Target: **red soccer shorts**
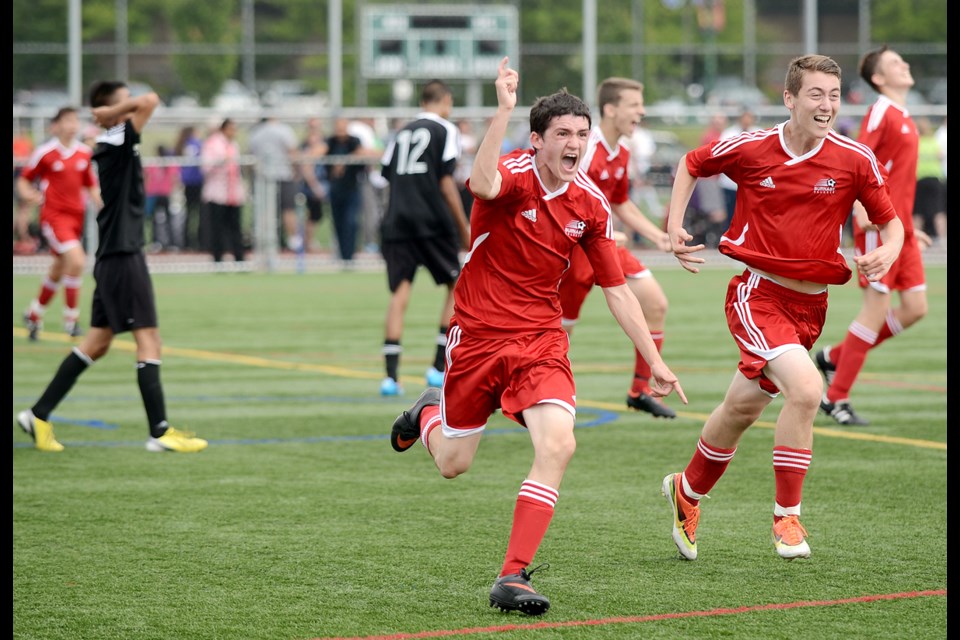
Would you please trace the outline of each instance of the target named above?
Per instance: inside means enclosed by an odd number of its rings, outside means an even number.
[[[777,394],[780,390],[762,373],[767,362],[788,350],[800,346],[809,352],[822,332],[827,311],[827,292],[808,294],[794,291],[746,269],[742,274],[733,277],[728,285],[725,308],[729,329],[740,350],[739,370],[748,379],[759,379],[760,387],[769,394]]]
[[[578,246],[573,249],[570,259],[570,266],[561,281],[559,290],[563,321],[564,325],[572,325],[578,320],[582,306],[588,294],[596,283],[593,269],[583,249]],[[625,247],[617,247],[618,256],[623,274],[627,278],[635,278],[642,277],[647,272],[647,268]]]
[[[870,283],[863,274],[858,273],[858,283],[861,288],[872,287],[884,293],[895,291],[926,290],[926,285],[922,253],[915,235],[911,234],[905,238],[900,254],[887,273],[879,282]],[[863,255],[879,246],[881,242],[878,231],[873,230],[864,232],[858,230],[854,235],[856,255]]]
[[[41,232],[54,255],[60,255],[76,246],[80,245],[83,232],[84,217],[72,215],[42,215],[41,220]]]
[[[492,414],[498,409],[507,417],[523,425],[522,411],[539,403],[556,403],[575,415],[575,384],[568,355],[569,339],[562,329],[547,329],[542,332],[495,339],[478,339],[467,336],[454,319],[448,331],[447,362],[443,390],[442,414],[444,431],[469,431],[483,428]]]

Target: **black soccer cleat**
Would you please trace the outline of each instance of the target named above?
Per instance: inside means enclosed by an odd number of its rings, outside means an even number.
[[[427,387],[409,410],[405,410],[398,416],[393,424],[390,438],[393,449],[398,452],[403,452],[410,448],[420,438],[420,429],[419,420],[421,412],[425,407],[439,405],[441,398],[441,389],[434,387]]]
[[[517,610],[526,615],[537,616],[544,614],[550,608],[550,602],[546,597],[536,591],[530,584],[530,576],[541,567],[545,568],[550,566],[546,564],[537,567],[529,572],[525,569],[521,569],[519,573],[498,577],[490,591],[490,607],[496,607],[504,612]]]
[[[827,386],[831,385],[836,373],[836,365],[829,360],[829,347],[816,351],[815,358],[815,362],[823,376]]]
[[[639,396],[627,395],[626,402],[628,408],[649,413],[655,417],[676,418],[676,413],[657,399],[646,393],[640,393]]]
[[[849,401],[839,401],[835,403],[829,402],[824,394],[820,404],[820,411],[829,416],[842,426],[867,426],[871,423],[867,420],[857,415]]]
[[[23,317],[24,322],[28,331],[28,337],[30,341],[38,341],[38,334],[42,327],[42,320],[32,320],[30,312],[24,312]]]

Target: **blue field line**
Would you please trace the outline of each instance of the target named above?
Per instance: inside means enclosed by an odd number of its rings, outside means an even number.
[[[211,445],[243,445],[288,444],[296,443],[303,444],[384,440],[388,438],[389,434],[379,434],[299,437],[293,438],[224,439],[209,441]],[[576,429],[593,428],[616,421],[619,416],[617,412],[586,408],[578,408],[578,415],[582,418],[586,413],[591,419],[576,422]],[[114,430],[120,426],[97,420],[77,420],[50,416],[49,421],[59,424]],[[105,448],[143,446],[143,441],[87,442],[66,441],[61,438],[61,442],[70,447],[101,447]],[[487,428],[484,433],[491,436],[522,433],[526,430],[520,426],[511,428]],[[14,448],[33,448],[33,442],[14,442]]]

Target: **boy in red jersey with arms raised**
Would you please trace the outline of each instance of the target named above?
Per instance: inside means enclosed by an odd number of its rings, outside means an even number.
[[[894,51],[884,46],[867,53],[860,61],[860,75],[880,95],[864,116],[857,141],[870,147],[879,161],[888,170],[891,197],[905,232],[903,247],[896,262],[882,279],[871,281],[860,275],[857,282],[863,291],[863,306],[850,324],[845,339],[816,352],[815,359],[828,385],[819,409],[842,426],[862,426],[870,423],[855,412],[850,403],[850,392],[865,363],[868,353],[886,340],[896,336],[925,316],[928,308],[924,267],[920,250],[930,246],[932,240],[924,231],[914,228],[913,213],[917,179],[919,134],[906,106],[906,97],[914,82],[909,65]],[[871,224],[861,204],[854,205],[854,242],[856,255],[862,255],[882,242],[877,227]],[[892,291],[899,292],[900,306],[892,308]]]
[[[626,285],[616,252],[609,206],[598,188],[579,168],[590,132],[590,108],[565,90],[537,100],[530,112],[530,148],[499,155],[517,98],[518,74],[502,59],[495,84],[499,104],[476,155],[468,185],[475,198],[471,218],[471,247],[455,290],[455,306],[446,349],[447,366],[442,389],[428,388],[411,408],[396,418],[390,435],[393,449],[404,452],[420,439],[443,477],[454,478],[469,470],[489,417],[497,410],[527,428],[535,450],[532,468],[520,488],[504,563],[490,593],[490,606],[537,616],[549,609],[550,601],[531,587],[528,569],[548,527],[558,498],[561,479],[574,451],[575,388],[568,355],[569,340],[561,325],[561,309],[557,289],[574,247],[582,244],[613,314],[636,347],[651,364],[651,392],[659,397],[674,391],[686,402],[680,383],[660,357],[635,296]]]
[[[812,458],[813,424],[824,385],[808,353],[822,331],[827,308],[827,287],[847,282],[853,273],[839,250],[842,228],[856,199],[862,202],[884,241],[883,245],[854,259],[862,276],[873,282],[882,279],[896,259],[905,236],[886,187],[887,174],[869,148],[833,131],[840,107],[841,69],[834,60],[818,54],[793,59],[786,74],[783,99],[791,118],[771,129],[744,133],[701,146],[680,159],[671,199],[668,228],[675,254],[686,270],[696,273],[704,259],[695,255],[704,245],[686,246],[692,237],[683,227],[684,212],[698,178],[725,173],[739,185],[733,220],[719,246],[720,252],[747,265],[745,272],[730,279],[725,304],[728,327],[741,352],[738,368],[723,400],[706,421],[692,458],[682,473],[668,473],[660,486],[674,513],[672,537],[683,558],[694,560],[698,555],[696,531],[700,515],[699,503],[725,472],[745,431],[757,420],[769,403],[783,391],[785,401],[777,419],[773,450],[775,493],[772,534],[775,551],[786,560],[811,555],[800,519],[802,486]]]
[[[54,258],[38,294],[24,313],[24,319],[31,340],[37,340],[47,306],[59,288],[64,287],[63,327],[66,333],[74,337],[82,334],[78,322],[79,312],[79,297],[86,260],[82,242],[87,199],[91,197],[98,210],[102,205],[99,186],[91,162],[92,150],[76,138],[80,128],[80,120],[76,108],[63,106],[52,120],[53,137],[35,150],[17,180],[17,191],[22,200],[40,205],[41,232],[47,241]]]
[[[598,89],[598,106],[601,112],[600,122],[592,128],[581,166],[602,191],[613,211],[629,228],[645,237],[663,251],[672,251],[668,234],[644,216],[629,198],[630,180],[629,175],[630,151],[620,139],[631,136],[645,113],[643,102],[643,84],[632,79],[612,77],[601,82]],[[618,257],[629,288],[639,301],[658,351],[662,350],[667,299],[662,289],[650,271],[624,246],[618,246]],[[564,328],[571,336],[584,301],[595,282],[595,274],[582,248],[578,246],[573,251],[570,267],[561,280],[560,293]],[[649,393],[650,366],[639,351],[635,350],[635,368],[626,403],[629,408],[650,413],[656,417],[675,418],[675,412]]]

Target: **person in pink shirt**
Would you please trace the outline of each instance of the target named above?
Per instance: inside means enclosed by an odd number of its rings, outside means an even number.
[[[519,76],[502,58],[495,84],[498,106],[476,154],[467,185],[475,198],[471,215],[471,246],[454,292],[455,300],[446,349],[447,364],[442,388],[428,387],[411,409],[398,415],[391,430],[391,447],[402,453],[420,440],[443,478],[455,478],[469,470],[490,416],[498,410],[527,429],[534,448],[533,463],[517,494],[511,531],[503,563],[490,592],[490,606],[538,616],[549,610],[550,600],[530,586],[530,577],[537,569],[528,570],[553,517],[562,478],[575,449],[576,389],[568,357],[569,339],[562,327],[558,286],[575,247],[582,246],[611,311],[626,334],[651,365],[651,393],[659,397],[675,391],[687,403],[679,381],[663,361],[647,327],[639,302],[626,284],[617,254],[609,202],[581,168],[591,128],[590,109],[581,99],[563,90],[537,100],[530,110],[530,147],[500,154],[516,101]],[[417,490],[415,499],[429,500],[429,495]]]
[[[216,132],[212,133],[204,142],[201,152],[201,167],[204,174],[203,199],[208,205],[211,227],[211,245],[214,262],[221,262],[225,251],[232,252],[235,262],[243,262],[245,252],[241,224],[242,209],[247,197],[246,186],[242,176],[240,160],[241,152],[236,140],[238,127],[235,121],[227,117]]]
[[[92,168],[92,149],[76,139],[80,129],[80,118],[74,107],[62,107],[52,120],[53,137],[34,150],[27,164],[17,178],[17,190],[22,200],[40,206],[41,231],[54,257],[38,294],[24,313],[24,319],[31,340],[37,340],[47,306],[62,284],[64,288],[63,326],[66,333],[75,338],[83,333],[78,323],[79,311],[79,299],[86,259],[82,241],[87,201],[89,196],[99,210],[103,205],[97,180]]]
[[[699,178],[725,173],[739,185],[733,218],[718,247],[720,253],[747,266],[728,282],[725,307],[728,328],[740,352],[739,364],[721,404],[712,412],[702,428],[693,456],[682,472],[665,475],[660,487],[673,512],[672,538],[683,558],[694,561],[698,556],[697,532],[701,499],[712,490],[732,461],[741,438],[782,390],[784,398],[773,436],[773,474],[775,481],[772,535],[775,551],[786,560],[811,556],[806,530],[800,521],[803,484],[812,459],[813,427],[823,389],[820,374],[808,353],[824,329],[828,285],[844,285],[853,274],[840,249],[841,231],[855,201],[861,201],[884,244],[854,258],[859,272],[871,282],[880,281],[897,259],[905,235],[891,199],[886,171],[869,148],[834,131],[841,103],[841,69],[833,59],[820,55],[805,55],[790,61],[784,84],[783,101],[791,117],[777,126],[707,143],[685,154],[677,168],[668,217],[668,230],[675,255],[686,270],[696,274],[705,259],[696,255],[705,245],[686,245],[693,237],[684,227],[684,212]]]
[[[155,162],[144,166],[145,210],[146,217],[152,218],[153,243],[152,250],[156,251],[169,249],[178,250],[183,242],[178,239],[177,229],[179,225],[171,209],[171,195],[178,184],[180,171],[178,165],[162,163],[173,155],[173,150],[162,144],[157,147],[157,158]]]

